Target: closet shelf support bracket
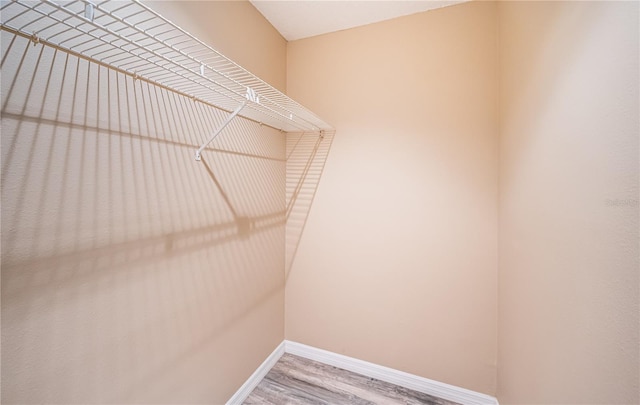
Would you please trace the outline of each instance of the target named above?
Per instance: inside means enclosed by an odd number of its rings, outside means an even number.
[[[205,147],[211,143],[222,131],[241,111],[245,107],[249,101],[259,103],[259,98],[254,90],[248,87],[247,86],[246,98],[226,119],[215,131],[211,137],[203,144],[200,147],[195,154],[195,161],[201,161],[201,154]]]

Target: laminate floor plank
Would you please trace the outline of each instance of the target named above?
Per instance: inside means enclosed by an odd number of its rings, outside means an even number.
[[[268,404],[287,405],[401,405],[459,405],[452,402],[338,368],[289,354],[284,354],[281,358],[244,402],[245,405],[264,405]]]

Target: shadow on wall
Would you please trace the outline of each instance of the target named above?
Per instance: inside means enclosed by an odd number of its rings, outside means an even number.
[[[286,231],[285,262],[286,274],[288,275],[296,255],[298,246],[315,196],[334,137],[336,131],[325,131],[322,137],[315,133],[290,133],[286,139],[287,160],[286,167]]]
[[[203,162],[194,162],[194,151],[226,117],[227,113],[161,88],[54,49],[2,32],[2,403],[56,402],[61,403],[199,402],[224,403],[283,337],[284,236],[287,211],[285,200],[285,140],[280,132],[243,119],[236,119],[203,153]]]

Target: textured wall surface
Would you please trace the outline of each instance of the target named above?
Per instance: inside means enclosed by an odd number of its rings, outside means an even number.
[[[238,118],[204,152],[202,162],[194,162],[193,153],[227,114],[118,73],[2,32],[2,404],[49,403],[224,403],[283,339],[285,200],[285,138],[281,133]],[[279,85],[284,84],[285,41],[271,27],[250,44],[257,51],[280,40],[280,53],[272,56],[257,73],[265,77],[279,70]],[[244,12],[235,22],[238,29],[259,23]],[[194,5],[162,3],[166,7],[195,10]],[[225,3],[206,4],[208,11],[225,7]],[[245,66],[254,63],[251,58],[237,61]],[[219,37],[218,43],[231,41],[230,37]]]
[[[338,129],[337,135],[291,134],[287,136],[239,118],[205,151],[202,163],[193,162],[193,152],[227,114],[74,57],[2,33],[1,237],[2,241],[2,403],[224,403],[284,337],[296,341],[493,395],[503,404],[639,404],[639,135],[640,123],[639,4],[630,2],[473,2],[287,44],[247,1],[189,2],[148,2],[150,6],[318,113]]]
[[[635,2],[504,2],[500,4],[501,113],[499,323],[498,398],[501,404],[639,404],[639,262],[638,258],[639,144],[639,4]]]
[[[286,282],[286,338],[488,394],[495,393],[496,376],[497,276],[497,48],[495,3],[473,2],[345,31],[288,43],[287,87],[290,95],[318,113],[338,129]]]

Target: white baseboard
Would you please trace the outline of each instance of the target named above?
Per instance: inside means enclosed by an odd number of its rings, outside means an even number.
[[[237,405],[242,404],[254,389],[262,380],[270,370],[277,362],[284,353],[285,341],[282,341],[276,348],[248,379],[227,402],[227,405]]]
[[[299,343],[285,340],[284,347],[285,352],[329,365],[337,367],[363,375],[444,399],[466,405],[498,405],[497,399],[491,396],[455,386],[421,377],[361,360],[331,352]]]

